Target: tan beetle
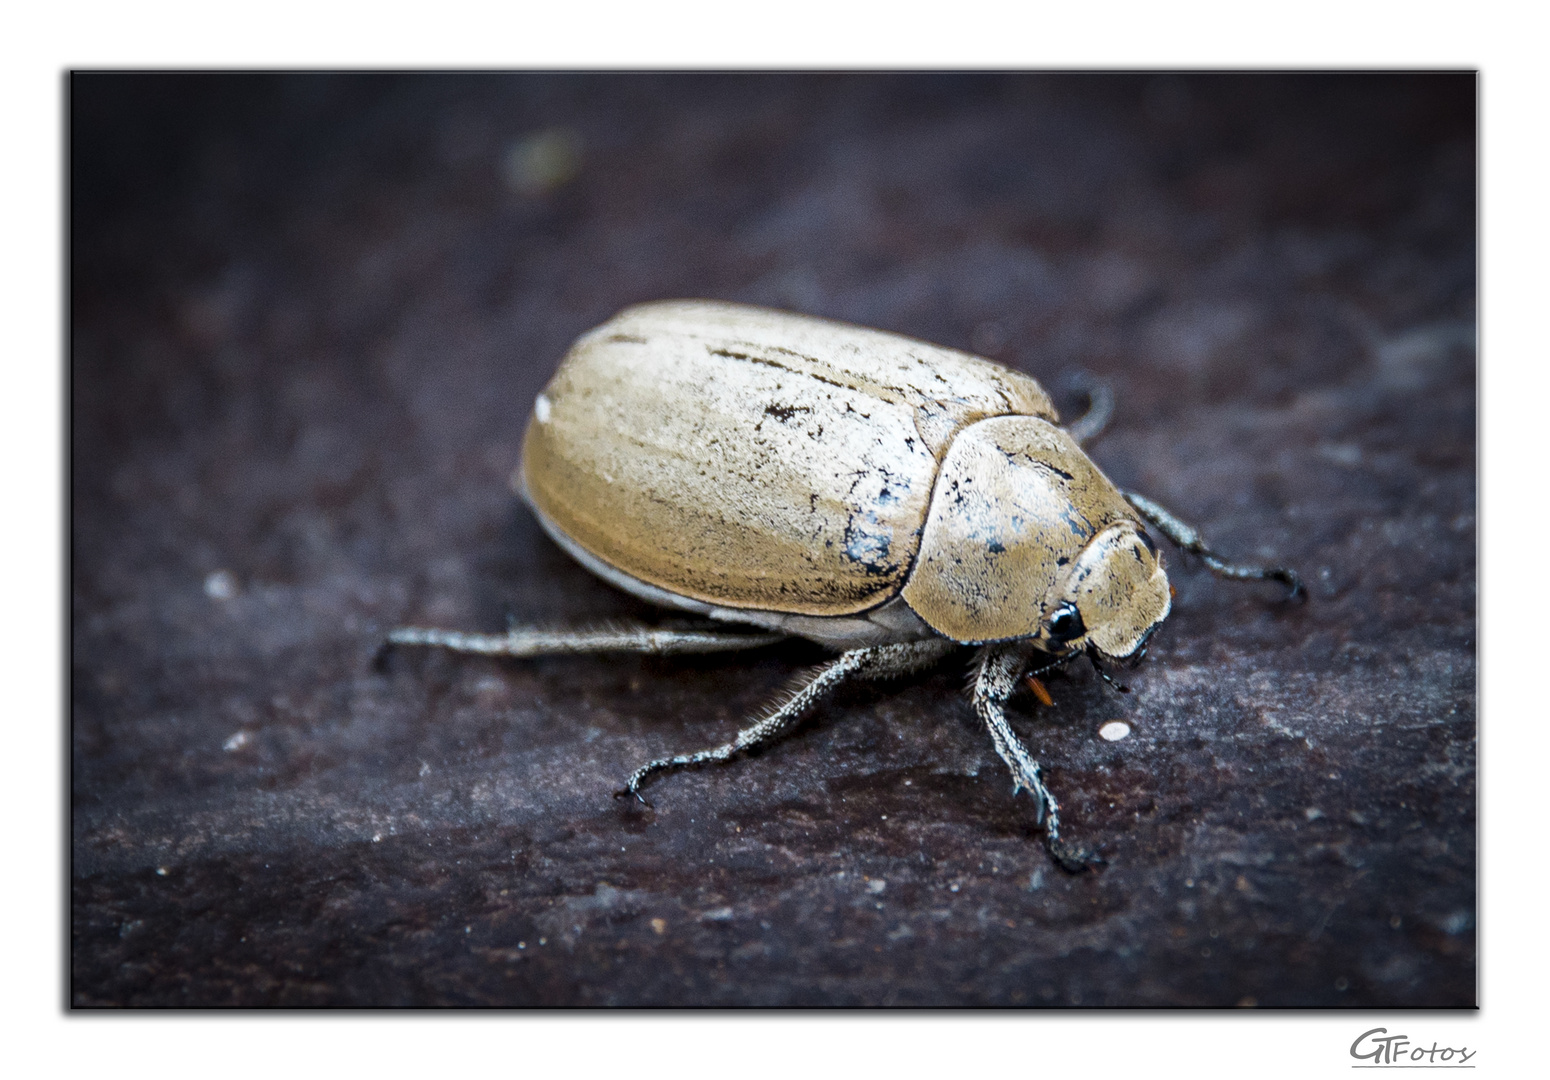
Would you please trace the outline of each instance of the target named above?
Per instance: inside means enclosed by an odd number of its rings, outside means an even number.
[[[1134,660],[1171,608],[1171,589],[1143,519],[1224,577],[1281,580],[1298,596],[1302,583],[1290,569],[1235,566],[1220,559],[1191,528],[1148,499],[1116,489],[1079,447],[1107,420],[1102,394],[1083,419],[1064,430],[1046,392],[1033,379],[972,355],[875,330],[738,304],[673,300],[634,306],[578,339],[535,404],[513,485],[557,544],[603,580],[654,603],[704,616],[706,629],[610,628],[586,631],[513,630],[491,635],[416,628],[395,629],[389,642],[519,657],[582,652],[689,653],[753,648],[796,635],[839,652],[787,698],[723,746],[647,762],[620,793],[634,795],[652,773],[729,757],[780,736],[813,704],[848,679],[886,679],[926,667],[962,646],[978,646],[971,698],[1016,786],[1034,794],[1051,853],[1072,870],[1092,857],[1060,840],[1058,804],[1004,716],[1004,704],[1024,678],[1047,701],[1036,675],[1077,658]],[[728,630],[725,623],[761,628],[765,633]]]

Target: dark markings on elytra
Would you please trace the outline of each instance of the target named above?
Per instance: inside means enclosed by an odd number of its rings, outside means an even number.
[[[648,344],[647,339],[639,336],[624,334],[613,334],[604,340],[611,343]]]
[[[885,385],[858,377],[847,379],[834,377],[816,370],[788,365],[769,357],[723,348],[713,348],[707,345],[707,351],[711,355],[763,365],[792,374],[809,378],[822,383],[899,404],[910,404],[921,395],[902,388]],[[817,359],[792,350],[776,346],[767,346],[770,351],[783,353],[815,368],[823,368],[827,366]]]
[[[844,382],[828,378],[813,372],[801,371],[765,357],[718,348],[710,348],[711,355],[763,365],[792,374],[806,376],[821,382],[841,388],[851,390],[860,389]]]
[[[1093,535],[1094,529],[1090,522],[1071,504],[1060,508],[1060,516],[1076,537],[1085,540]]]
[[[844,546],[841,551],[847,559],[860,565],[868,576],[888,576],[898,572],[899,566],[895,563],[888,562],[891,546],[891,536],[884,533],[868,531],[865,526],[878,524],[875,514],[867,514],[861,527],[857,526],[857,514],[849,514],[843,536]]]
[[[764,414],[784,423],[791,420],[798,413],[812,413],[811,407],[785,404],[772,404],[765,407]]]
[[[1012,464],[1021,463],[1053,473],[1068,482],[1074,481],[1074,475],[1053,465],[1046,461],[1035,458],[1023,451],[1011,451],[998,447],[1003,456]]]

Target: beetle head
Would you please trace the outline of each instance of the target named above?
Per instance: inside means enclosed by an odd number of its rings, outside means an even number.
[[[1139,525],[1123,520],[1098,533],[1084,548],[1053,596],[1037,638],[1041,648],[1057,656],[1090,648],[1107,657],[1119,660],[1137,653],[1155,627],[1167,616],[1171,607],[1170,588],[1155,545]]]

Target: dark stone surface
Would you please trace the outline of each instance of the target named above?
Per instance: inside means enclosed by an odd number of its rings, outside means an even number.
[[[1471,1005],[1475,1002],[1475,118],[1473,77],[560,76],[535,77],[78,77],[72,80],[73,1000],[80,1005],[566,1004]],[[1058,871],[962,695],[962,663],[893,689],[854,689],[762,757],[660,781],[651,812],[609,798],[644,758],[718,742],[821,651],[799,642],[738,659],[577,658],[507,663],[406,651],[373,665],[384,630],[405,621],[474,629],[654,613],[589,578],[544,539],[505,487],[531,400],[572,338],[634,300],[716,296],[824,314],[989,353],[1044,380],[1069,408],[1069,374],[1095,371],[1115,384],[1120,409],[1093,455],[1110,474],[1194,519],[1225,552],[1299,566],[1312,602],[1288,607],[1273,588],[1227,586],[1172,553],[1176,611],[1121,697],[1081,670],[1049,680],[1057,708],[1018,699],[1012,715],[1065,802],[1069,834],[1101,847],[1108,866],[1077,877]],[[549,128],[550,186],[511,150]],[[1122,717],[1135,733],[1111,744],[1096,731]]]

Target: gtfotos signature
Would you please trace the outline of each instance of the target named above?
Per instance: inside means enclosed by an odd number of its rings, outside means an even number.
[[[1465,1048],[1439,1047],[1435,1041],[1428,1047],[1412,1043],[1405,1034],[1389,1035],[1386,1028],[1378,1027],[1365,1032],[1354,1041],[1350,1049],[1351,1056],[1359,1060],[1370,1060],[1372,1064],[1351,1066],[1355,1068],[1371,1068],[1388,1066],[1450,1068],[1475,1068],[1467,1063],[1477,1052]]]

